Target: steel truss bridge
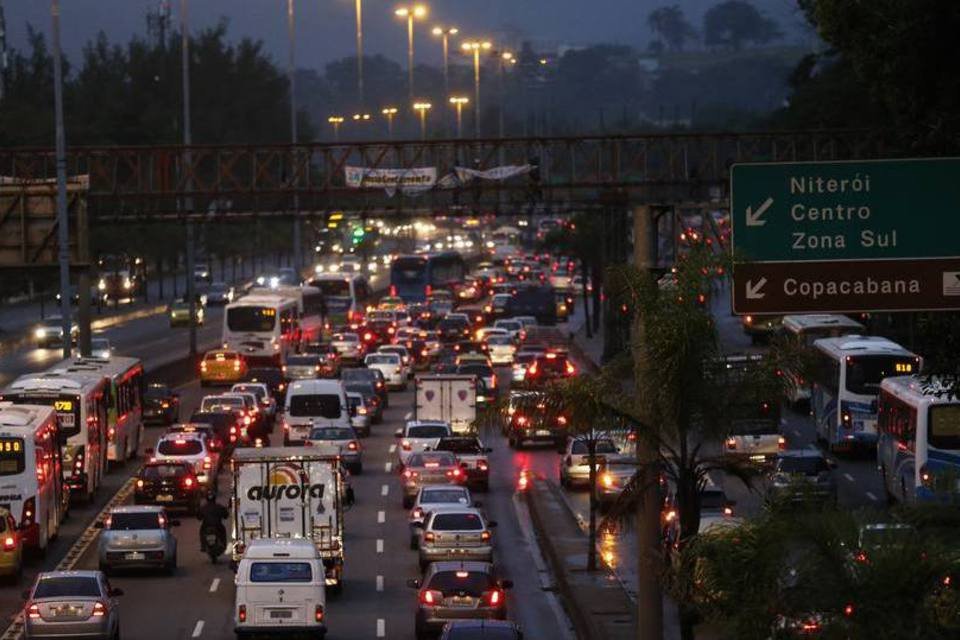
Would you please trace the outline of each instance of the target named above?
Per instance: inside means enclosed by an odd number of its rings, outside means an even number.
[[[68,147],[67,175],[90,177],[85,206],[92,224],[184,219],[222,220],[262,216],[314,216],[337,210],[365,212],[371,214],[448,212],[452,210],[522,213],[536,209],[558,211],[595,206],[612,193],[625,202],[667,202],[725,200],[730,165],[740,162],[851,160],[882,157],[883,141],[864,131],[789,131],[785,132],[606,135],[564,137],[336,143],[111,147]],[[378,169],[435,167],[439,179],[462,167],[484,170],[499,166],[535,164],[535,172],[498,182],[478,180],[457,187],[435,188],[418,195],[387,194],[383,188],[349,188],[344,177],[347,165]],[[0,149],[0,177],[14,183],[53,179],[57,173],[54,150],[46,148]],[[0,227],[11,212],[0,210]]]

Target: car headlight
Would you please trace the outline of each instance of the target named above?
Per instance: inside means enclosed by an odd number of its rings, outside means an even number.
[[[104,291],[106,288],[106,282],[104,279],[100,279],[97,286],[100,291]]]
[[[35,337],[39,338],[43,338],[46,334],[46,330],[43,328],[37,328],[35,331]]]
[[[132,286],[132,282],[129,278],[125,278],[123,283],[123,287],[126,289],[130,289]]]

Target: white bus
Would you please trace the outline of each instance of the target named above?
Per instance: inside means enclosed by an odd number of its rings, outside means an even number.
[[[63,484],[61,454],[59,444],[59,429],[57,415],[53,407],[38,405],[17,405],[7,402],[0,402],[0,504],[7,508],[16,521],[21,538],[25,546],[43,550],[56,535],[66,514],[68,503]]]
[[[821,338],[836,337],[848,335],[863,334],[865,327],[860,323],[844,315],[834,314],[801,314],[801,315],[785,315],[782,320],[782,327],[786,335],[797,342],[800,346],[812,348],[813,342]],[[809,402],[811,395],[810,381],[806,380],[799,374],[794,374],[794,384],[790,386],[787,395],[790,402],[795,405]]]
[[[96,358],[79,358],[66,361],[56,366],[55,370],[65,370],[69,372],[89,372],[105,376],[109,383],[107,438],[106,452],[108,461],[122,464],[126,460],[136,457],[143,435],[143,411],[144,367],[138,358],[112,356],[106,359]]]
[[[12,383],[0,398],[18,405],[24,404],[54,406],[60,425],[60,439],[64,480],[71,492],[71,497],[78,496],[91,502],[102,481],[107,466],[106,445],[106,432],[108,423],[109,383],[101,374],[90,372],[72,372],[52,371],[43,373],[23,375]]]
[[[815,341],[816,357],[814,365],[811,407],[818,439],[826,443],[831,450],[848,450],[858,447],[874,447],[877,442],[877,402],[881,381],[886,377],[916,374],[921,368],[921,358],[898,344],[881,337],[852,335],[832,338],[823,338]]]
[[[878,463],[887,496],[901,502],[934,501],[955,502],[960,494],[960,398],[947,393],[937,379],[925,382],[914,376],[901,376],[884,379],[881,385],[878,407],[878,428],[880,432],[877,451]]]
[[[297,349],[300,339],[300,314],[298,301],[293,299],[280,296],[256,294],[246,296],[227,306],[224,313],[222,341],[224,349],[234,350],[242,354],[251,366],[263,365],[280,367],[285,361],[288,354]]]
[[[342,273],[315,274],[304,286],[304,305],[306,315],[321,315],[321,306],[325,304],[327,330],[361,321],[367,304],[372,296],[372,290],[366,278],[360,274]]]

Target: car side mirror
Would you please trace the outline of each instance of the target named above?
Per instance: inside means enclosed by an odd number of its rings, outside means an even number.
[[[513,581],[508,579],[507,579],[499,581],[499,586],[503,589],[512,589],[514,585]]]
[[[490,528],[496,528],[498,525],[497,521],[490,521],[487,523],[487,527]]]
[[[108,595],[111,597],[119,597],[124,595],[124,593],[123,589],[119,588],[112,588],[108,591]]]
[[[421,581],[418,579],[413,578],[415,579],[408,579],[406,583],[409,588],[418,589],[421,587]]]

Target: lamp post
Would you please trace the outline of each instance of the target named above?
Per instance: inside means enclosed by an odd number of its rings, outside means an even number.
[[[426,140],[426,113],[432,108],[432,104],[428,102],[417,102],[413,104],[413,109],[419,112],[421,135],[422,140]]]
[[[504,82],[505,66],[516,64],[517,60],[513,53],[507,51],[501,53],[499,60],[498,71],[498,91],[499,95],[498,122],[498,137],[502,139],[504,136],[504,122],[505,100]]]
[[[427,14],[427,8],[423,5],[414,5],[397,8],[394,14],[406,19],[407,25],[408,47],[408,96],[410,101],[413,102],[414,90],[414,20],[417,18],[424,18]]]
[[[355,0],[356,28],[357,64],[357,77],[358,105],[362,106],[364,102],[363,62],[363,45],[362,12],[362,0]]]
[[[334,134],[334,141],[337,142],[339,141],[339,131],[340,125],[345,121],[344,117],[340,116],[330,116],[327,120],[329,124],[331,124],[333,128]]]
[[[188,0],[181,0],[181,60],[183,143],[186,148],[184,155],[184,165],[186,169],[185,183],[187,192],[192,191],[191,164],[191,154],[188,147],[192,144],[190,100],[190,74],[189,65],[190,61],[188,17]],[[194,241],[193,224],[188,216],[186,223],[186,294],[188,302],[189,324],[189,353],[192,357],[197,354],[196,315],[196,303],[194,271]],[[186,196],[183,203],[187,214],[192,208],[192,197]]]
[[[455,27],[451,27],[435,26],[432,30],[433,35],[441,38],[442,42],[443,75],[444,83],[444,95],[449,95],[449,36],[459,34],[459,29]],[[443,119],[446,123],[446,114]]]
[[[66,165],[65,132],[63,116],[63,97],[60,46],[60,11],[59,0],[51,0],[51,15],[54,73],[56,181],[57,189],[56,203],[58,230],[61,322],[63,358],[70,358],[72,348],[72,335],[70,280],[69,272],[70,266],[70,254],[66,186]],[[87,295],[85,291],[80,296]]]
[[[395,107],[386,107],[381,110],[381,112],[387,119],[387,130],[389,139],[393,139],[393,120],[397,113],[398,113],[398,109]]]
[[[480,52],[490,50],[493,45],[488,41],[468,41],[461,44],[463,51],[473,55],[474,77],[474,95],[475,129],[475,137],[480,139],[480,130],[481,126],[480,119]]]
[[[287,22],[289,43],[288,66],[288,78],[290,94],[291,141],[293,145],[298,144],[297,112],[295,74],[295,25],[294,0],[287,0]],[[297,192],[297,181],[299,170],[295,165],[291,178],[293,189],[293,267],[299,273],[301,266],[301,228],[299,216],[299,198]],[[296,146],[292,150],[293,156],[296,160]]]
[[[456,124],[457,138],[462,138],[462,109],[464,105],[469,103],[469,97],[453,96],[449,98],[449,102],[455,106],[456,112]]]

